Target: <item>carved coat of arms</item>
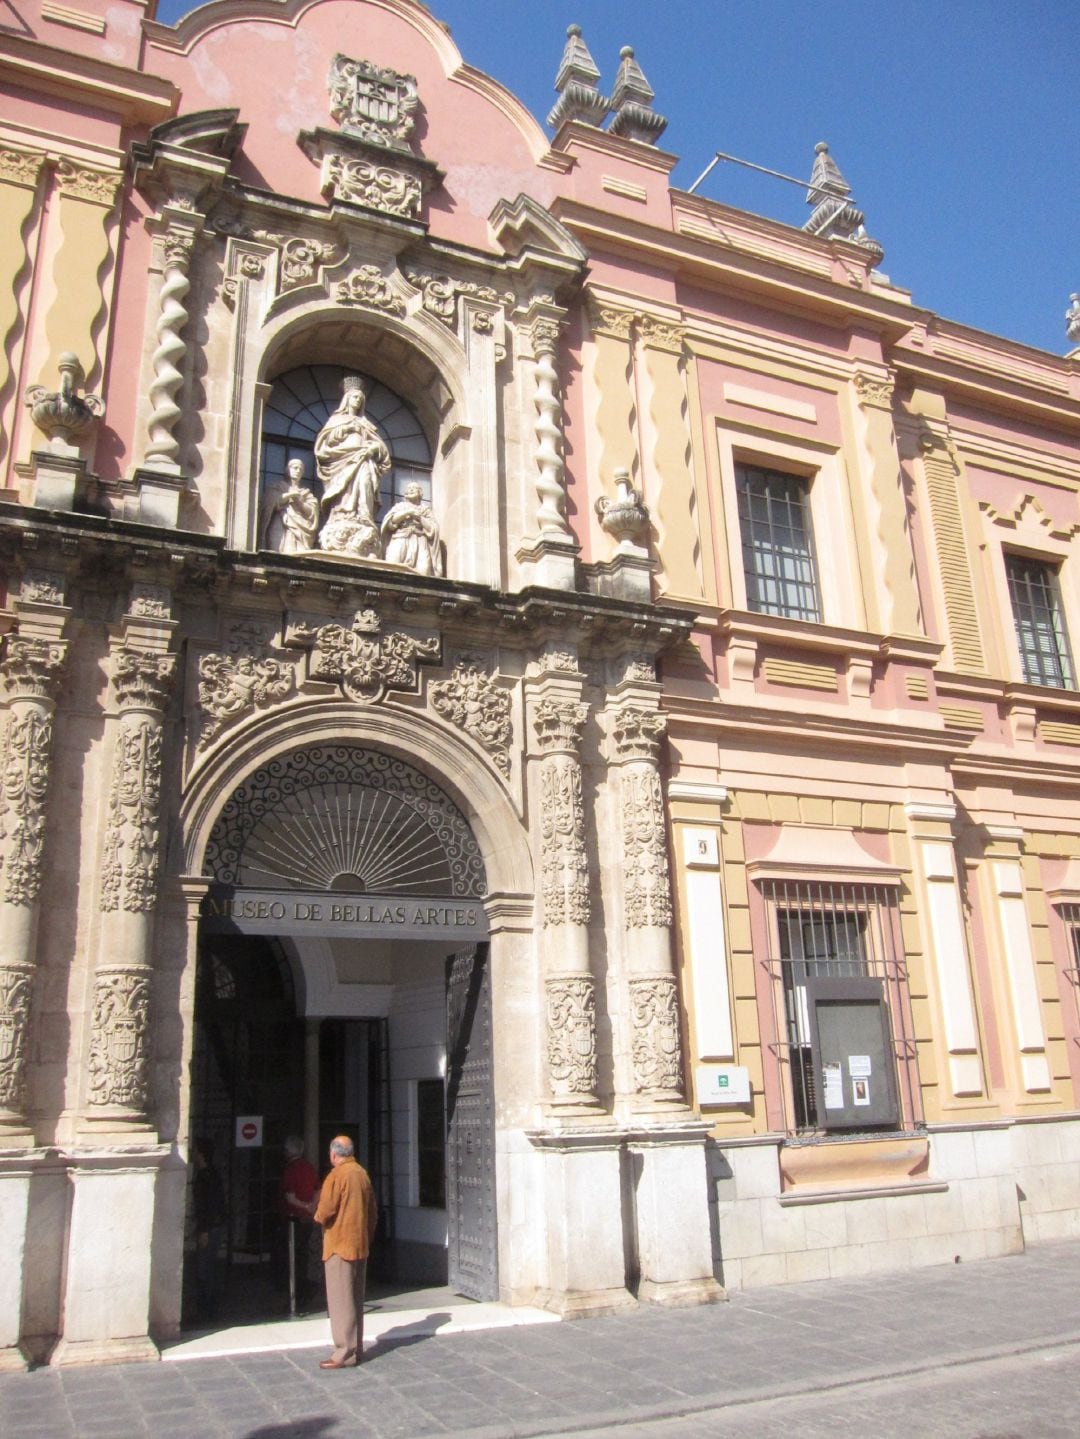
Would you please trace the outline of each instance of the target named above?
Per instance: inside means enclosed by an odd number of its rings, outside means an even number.
[[[338,54],[332,64],[328,81],[331,114],[345,131],[373,144],[393,149],[405,149],[414,124],[414,114],[418,101],[416,79],[412,76]]]

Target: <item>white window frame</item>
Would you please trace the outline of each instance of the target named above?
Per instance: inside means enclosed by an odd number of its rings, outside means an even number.
[[[820,443],[742,434],[727,420],[717,422],[717,439],[731,591],[732,608],[750,613],[744,571],[735,468],[744,465],[775,471],[806,480],[815,555],[822,625],[852,629],[866,628],[866,614],[859,586],[858,553],[845,463],[838,447]]]

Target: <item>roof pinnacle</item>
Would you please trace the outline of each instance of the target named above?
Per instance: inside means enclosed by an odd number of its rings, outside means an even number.
[[[548,117],[548,124],[556,129],[566,121],[574,120],[593,125],[599,125],[610,108],[610,102],[597,88],[600,72],[583,38],[580,25],[572,24],[567,28],[567,40],[554,86],[560,96]]]
[[[808,204],[815,207],[803,228],[809,233],[824,239],[840,238],[859,245],[875,255],[874,264],[880,263],[884,253],[879,243],[866,233],[864,213],[850,200],[851,190],[832,156],[826,141],[819,141],[815,147],[815,158],[806,198]]]

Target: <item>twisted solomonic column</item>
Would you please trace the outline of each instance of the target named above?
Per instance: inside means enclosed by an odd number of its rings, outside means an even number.
[[[596,985],[589,968],[588,931],[591,909],[580,757],[581,736],[588,713],[587,705],[572,700],[544,697],[533,708],[533,726],[541,759],[539,770],[541,865],[541,916],[547,1010],[547,1066],[552,1103],[558,1107],[595,1107],[597,1103],[596,1016]]]
[[[7,711],[0,776],[0,1140],[22,1141],[31,1133],[26,1118],[26,1051],[35,968],[55,700],[68,646],[49,638],[8,638],[0,665],[0,674],[6,693]]]
[[[626,705],[615,712],[612,723],[613,766],[618,767],[622,834],[623,912],[626,941],[633,1080],[636,1095],[651,1106],[682,1106],[684,1102],[678,995],[672,955],[672,903],[664,810],[658,763],[666,726],[665,716],[654,710]]]
[[[562,450],[563,438],[558,373],[555,362],[560,327],[554,319],[544,318],[533,323],[531,334],[536,357],[534,375],[535,380],[534,403],[538,415],[534,429],[537,441],[535,457],[539,473],[537,488],[539,503],[537,521],[541,538],[568,538],[570,533],[565,513],[566,502]]]
[[[151,412],[148,422],[148,442],[144,456],[144,465],[153,469],[174,470],[178,468],[179,443],[173,433],[181,411],[175,398],[184,381],[181,366],[188,346],[181,335],[189,316],[184,301],[190,288],[188,272],[194,241],[194,231],[172,227],[163,236],[164,267],[156,329],[157,345],[152,356],[153,376],[149,393]]]
[[[176,668],[176,656],[122,645],[113,651],[112,677],[119,715],[110,784],[101,876],[100,906],[103,916],[103,956],[96,971],[93,992],[86,1120],[93,1128],[115,1130],[146,1129],[149,1094],[149,1022],[153,912],[156,906],[160,855],[163,716]]]

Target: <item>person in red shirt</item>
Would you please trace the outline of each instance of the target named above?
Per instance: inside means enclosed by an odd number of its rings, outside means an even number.
[[[288,1237],[291,1228],[294,1241],[295,1265],[295,1296],[297,1310],[308,1308],[312,1290],[309,1269],[318,1183],[317,1170],[303,1157],[304,1141],[299,1136],[289,1135],[284,1142],[286,1164],[282,1173],[280,1185],[280,1205],[282,1221],[283,1244],[281,1287],[288,1286]]]

